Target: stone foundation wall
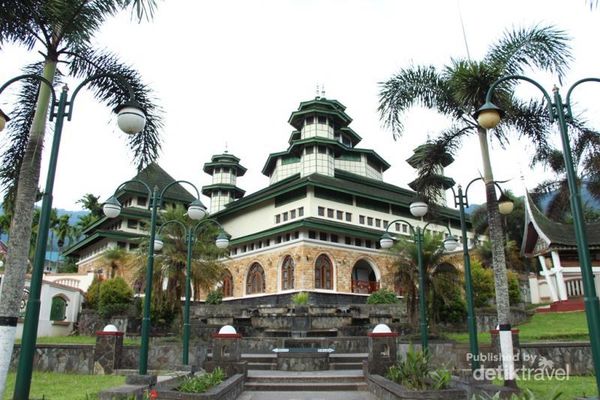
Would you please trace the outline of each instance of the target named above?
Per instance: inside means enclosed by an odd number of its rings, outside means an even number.
[[[56,372],[67,373],[90,374],[93,372],[94,360],[94,345],[38,345],[34,354],[33,366],[33,370],[44,372]],[[10,366],[14,371],[18,363],[21,345],[14,345]]]

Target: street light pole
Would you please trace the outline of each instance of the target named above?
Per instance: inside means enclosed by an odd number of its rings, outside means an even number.
[[[74,101],[79,90],[86,84],[93,80],[100,78],[109,78],[117,80],[129,93],[129,102],[115,109],[119,113],[118,124],[127,133],[134,134],[143,130],[146,121],[145,114],[135,99],[133,89],[121,75],[103,73],[91,76],[78,85],[69,100],[67,85],[63,86],[58,102],[51,83],[43,77],[32,74],[15,77],[4,84],[0,89],[1,94],[10,84],[23,79],[32,79],[49,86],[51,93],[51,104],[50,121],[56,118],[45,189],[43,193],[38,235],[36,243],[29,293],[22,336],[22,341],[15,385],[14,399],[28,399],[29,396],[40,311],[40,298],[52,205],[52,196],[64,119],[71,119]],[[3,127],[8,118],[4,113],[0,111],[0,127]]]
[[[155,186],[152,191],[145,182],[139,180],[131,180],[125,182],[118,186],[113,195],[107,200],[103,206],[103,210],[105,215],[110,218],[115,218],[120,214],[122,207],[117,198],[118,192],[122,189],[129,183],[138,183],[144,186],[148,194],[150,201],[151,218],[146,271],[146,282],[141,333],[141,340],[138,375],[147,375],[150,328],[151,323],[150,318],[153,272],[157,211],[161,207],[164,195],[169,188],[176,184],[185,183],[193,187],[196,193],[196,199],[188,206],[188,215],[191,219],[198,220],[203,218],[206,214],[206,209],[199,199],[199,191],[192,183],[182,180],[174,181],[166,185],[159,193],[159,188]]]
[[[492,129],[499,123],[503,113],[501,109],[492,103],[491,99],[495,89],[499,84],[507,80],[523,80],[532,84],[540,90],[548,103],[548,111],[551,123],[557,118],[563,149],[563,154],[570,197],[570,201],[584,290],[584,300],[594,366],[597,389],[600,394],[600,304],[596,291],[583,213],[583,209],[574,168],[568,134],[567,120],[572,118],[572,114],[570,102],[570,96],[575,87],[586,82],[600,82],[600,78],[584,78],[574,83],[567,92],[566,102],[563,103],[557,87],[553,88],[554,99],[553,100],[545,89],[538,83],[532,79],[521,75],[510,75],[496,80],[490,87],[486,95],[485,104],[475,113],[479,123],[485,129]]]
[[[185,300],[183,318],[183,328],[182,361],[183,365],[189,365],[189,359],[190,323],[191,281],[191,270],[193,246],[198,228],[206,223],[212,223],[216,225],[220,228],[220,232],[214,244],[220,249],[228,248],[229,241],[221,224],[212,219],[204,219],[190,229],[180,221],[176,220],[170,220],[163,223],[158,232],[159,238],[163,228],[170,224],[176,224],[180,226],[186,238],[187,251],[186,260]],[[155,241],[161,249],[163,245],[162,240],[158,239]]]
[[[459,207],[462,240],[463,246],[464,273],[465,279],[465,291],[467,307],[467,324],[469,336],[471,359],[471,369],[474,371],[480,368],[479,358],[479,352],[477,332],[477,323],[474,309],[472,276],[467,234],[465,212],[465,206],[468,206],[467,192],[471,184],[483,178],[477,178],[469,182],[463,195],[462,185],[458,186],[457,193],[451,188],[453,193],[455,205]],[[501,214],[505,215],[512,212],[513,204],[506,196],[507,200],[499,202],[499,210]]]
[[[394,239],[389,233],[389,228],[398,221],[408,225],[413,235],[417,250],[417,260],[419,275],[419,302],[420,324],[421,347],[423,352],[428,352],[428,326],[426,296],[426,282],[423,258],[423,233],[430,223],[427,223],[423,228],[415,227],[409,222],[403,219],[397,219],[390,222],[380,240],[380,244],[383,249],[388,249],[392,247],[394,243]],[[423,217],[427,212],[427,205],[421,202],[411,203],[411,213],[416,217]],[[451,251],[455,249],[458,243],[447,226],[449,235],[444,241],[444,246],[447,251]]]

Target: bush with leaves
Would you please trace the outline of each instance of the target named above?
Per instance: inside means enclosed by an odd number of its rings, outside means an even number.
[[[133,299],[133,291],[125,281],[119,277],[118,277],[102,282],[99,292],[98,301],[98,312],[100,316],[106,318],[123,313],[127,310]]]
[[[399,303],[398,297],[394,292],[386,288],[382,288],[370,294],[367,300],[367,304],[394,304]]]
[[[518,274],[512,271],[508,271],[508,279],[509,301],[511,305],[515,305],[522,302],[521,297],[520,289],[519,280]]]
[[[431,357],[428,352],[416,351],[410,346],[405,359],[390,367],[385,377],[412,390],[441,390],[447,388],[451,380],[451,375],[449,371],[445,369],[432,369],[430,363]]]
[[[456,285],[454,281],[439,279],[435,282],[437,286],[435,290],[436,295],[431,297],[431,313],[433,321],[445,323],[460,323],[466,320],[466,306],[463,293],[461,287]]]
[[[96,276],[88,288],[85,297],[85,303],[86,308],[97,310],[98,308],[98,302],[100,290],[100,287],[103,281]]]
[[[178,391],[186,393],[202,393],[211,388],[221,383],[225,378],[225,374],[221,368],[217,367],[213,372],[201,375],[190,377],[185,378],[178,388]]]
[[[309,300],[309,293],[307,292],[299,292],[295,294],[294,294],[291,299],[294,305],[304,305],[308,304]]]
[[[213,290],[208,293],[206,300],[206,304],[215,305],[221,304],[222,303],[223,295],[223,291],[220,289],[216,289],[218,290]]]
[[[479,260],[473,259],[471,261],[471,272],[473,291],[473,299],[474,307],[484,307],[489,306],[490,302],[494,297],[495,292],[493,270],[489,268],[484,268],[482,264]]]

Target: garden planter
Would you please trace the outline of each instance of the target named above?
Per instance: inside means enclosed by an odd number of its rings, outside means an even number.
[[[369,375],[367,380],[369,391],[375,395],[379,400],[388,400],[409,399],[413,400],[430,399],[459,400],[463,400],[467,399],[467,394],[466,390],[459,388],[451,388],[439,390],[421,390],[423,391],[412,390],[387,379],[379,375]]]
[[[236,374],[227,379],[220,384],[209,389],[203,393],[186,393],[175,390],[181,381],[180,379],[174,383],[157,388],[158,399],[175,400],[234,400],[244,391],[244,375],[240,374]]]

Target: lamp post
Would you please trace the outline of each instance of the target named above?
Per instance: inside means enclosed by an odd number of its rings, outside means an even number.
[[[175,224],[180,226],[186,238],[187,249],[186,266],[185,299],[183,321],[183,346],[182,361],[183,365],[189,365],[189,350],[190,328],[190,309],[191,287],[191,270],[193,245],[199,228],[207,223],[212,223],[220,227],[220,232],[215,241],[215,245],[220,249],[224,249],[228,247],[229,241],[221,224],[212,219],[204,219],[190,229],[180,221],[176,220],[170,220],[163,223],[159,229],[158,234],[159,238],[163,228],[170,224]],[[162,249],[163,245],[162,239],[155,239],[155,248],[158,252]]]
[[[451,186],[454,199],[455,207],[459,207],[464,260],[465,291],[467,307],[467,322],[469,337],[471,360],[471,369],[474,371],[480,368],[479,357],[479,351],[477,333],[477,324],[474,310],[473,297],[473,289],[470,260],[464,209],[468,206],[468,200],[467,196],[468,190],[472,183],[483,179],[480,177],[474,179],[467,184],[464,193],[460,184],[456,193]],[[515,204],[502,192],[497,183],[493,182],[500,189],[501,195],[498,201],[499,207],[499,212],[504,215],[510,214]]]
[[[54,135],[51,148],[48,171],[45,188],[42,198],[42,205],[30,284],[30,292],[27,304],[14,394],[14,399],[27,399],[29,395],[32,372],[32,367],[36,343],[40,309],[40,297],[52,204],[52,196],[62,131],[64,119],[71,120],[75,98],[84,85],[95,79],[108,78],[116,80],[122,88],[126,90],[130,100],[114,109],[118,114],[118,125],[125,133],[135,134],[143,130],[146,122],[146,115],[135,98],[133,89],[121,75],[102,73],[91,76],[77,86],[69,99],[67,85],[63,86],[60,96],[58,99],[50,81],[40,76],[33,74],[20,75],[8,81],[0,87],[0,94],[10,85],[17,81],[25,79],[32,79],[48,86],[51,93],[50,115],[49,120],[55,120]],[[9,119],[5,113],[0,110],[0,131]]]
[[[196,193],[196,199],[188,207],[187,213],[190,218],[194,220],[201,220],[207,213],[206,209],[199,199],[199,193],[197,188],[190,182],[183,180],[174,181],[165,186],[160,192],[156,185],[152,191],[149,186],[144,182],[140,180],[130,180],[119,185],[114,194],[103,204],[103,211],[106,216],[110,218],[115,218],[120,214],[122,207],[117,198],[118,192],[130,183],[137,183],[142,185],[147,190],[149,200],[149,207],[151,212],[150,231],[148,249],[146,273],[146,281],[141,334],[141,341],[139,365],[139,375],[147,375],[148,350],[150,327],[150,311],[152,288],[155,240],[156,236],[156,229],[157,211],[161,207],[164,195],[169,188],[178,183],[185,183],[191,185],[194,189]]]
[[[402,222],[408,225],[410,229],[417,247],[417,260],[419,275],[419,301],[420,323],[421,346],[424,352],[428,350],[428,326],[426,305],[425,292],[425,288],[426,282],[423,261],[423,232],[431,223],[427,223],[422,229],[419,226],[415,227],[409,222],[403,219],[397,219],[390,222],[380,240],[380,244],[383,249],[388,249],[392,247],[394,243],[394,238],[390,235],[389,230],[390,226],[397,222]],[[418,217],[422,217],[428,212],[428,207],[426,203],[422,202],[415,202],[410,205],[410,211],[413,216]],[[447,226],[449,235],[444,241],[444,246],[445,250],[449,251],[453,250],[459,245]]]
[[[584,78],[574,83],[569,89],[564,104],[557,87],[553,87],[553,99],[541,85],[532,79],[519,75],[509,75],[496,80],[490,87],[486,95],[485,104],[476,113],[477,120],[483,128],[492,129],[499,123],[503,113],[501,109],[492,103],[491,99],[495,89],[501,83],[508,80],[523,80],[536,86],[542,93],[548,105],[548,111],[550,122],[558,121],[563,149],[563,154],[570,196],[570,203],[573,219],[579,259],[585,295],[584,299],[597,387],[600,394],[600,304],[596,292],[584,220],[581,200],[574,168],[568,134],[567,121],[572,119],[572,112],[570,102],[570,97],[573,90],[579,85],[586,82],[600,82],[600,78]]]

